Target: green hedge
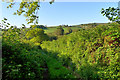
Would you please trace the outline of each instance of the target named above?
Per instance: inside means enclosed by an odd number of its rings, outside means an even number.
[[[9,29],[9,30],[3,33],[2,48],[2,79],[5,80],[19,80],[23,79],[28,80],[28,79],[33,80],[45,80],[45,79],[49,80],[53,80],[53,78],[74,78],[73,74],[71,74],[72,72],[67,69],[68,68],[63,67],[61,63],[55,59],[44,53],[44,51],[35,47],[25,43],[21,41],[20,32],[20,30],[14,29]]]
[[[96,27],[85,30],[81,30],[78,32],[74,32],[69,35],[63,35],[65,36],[55,41],[54,39],[51,43],[51,41],[44,41],[42,45],[41,44],[42,49],[46,49],[48,51],[53,52],[54,55],[56,52],[57,57],[59,57],[63,63],[67,64],[66,63],[70,66],[71,62],[74,63],[77,69],[80,74],[80,76],[84,79],[88,80],[89,79],[93,80],[100,79],[104,80],[107,79],[120,79],[120,28],[118,24],[114,23],[113,24],[105,25],[100,25]]]

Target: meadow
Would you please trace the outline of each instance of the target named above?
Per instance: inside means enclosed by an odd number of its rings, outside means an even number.
[[[56,27],[48,27],[48,28],[44,30],[46,34],[51,34],[55,32],[56,28],[57,27],[59,26],[54,26]],[[70,27],[72,30],[79,29],[82,27]],[[65,33],[67,33],[67,27],[62,28],[64,29]]]

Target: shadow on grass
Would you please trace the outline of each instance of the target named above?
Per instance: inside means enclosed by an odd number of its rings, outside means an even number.
[[[93,64],[91,66],[89,63],[88,64],[86,60],[85,63],[80,65],[78,70],[76,67],[77,64],[72,63],[71,59],[69,58],[68,57],[65,61],[65,58],[60,57],[62,58],[60,58],[56,55],[59,54],[59,53],[51,51],[48,52],[46,49],[43,49],[43,52],[48,55],[55,59],[59,62],[60,62],[62,66],[66,67],[68,70],[72,72],[72,73],[76,78],[73,79],[80,80],[100,80],[100,79],[97,73],[98,71],[97,65]],[[54,64],[54,61],[53,62]]]

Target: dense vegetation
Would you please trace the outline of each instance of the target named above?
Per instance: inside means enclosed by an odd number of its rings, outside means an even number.
[[[119,24],[115,23],[108,24],[104,25],[99,25],[95,27],[87,28],[78,30],[77,32],[72,32],[71,28],[66,27],[66,29],[70,34],[64,35],[56,40],[51,41],[49,36],[48,35],[44,33],[44,30],[37,28],[21,28],[11,27],[8,29],[4,29],[2,32],[2,57],[3,66],[2,64],[3,70],[3,79],[45,79],[62,78],[76,78],[77,80],[81,79],[86,80],[96,80],[103,79],[101,80],[112,79],[119,80],[120,78],[120,29]],[[36,37],[40,37],[38,38],[36,40]],[[57,29],[61,29],[63,28],[59,28]],[[48,41],[45,40],[50,40]]]
[[[110,23],[107,24],[99,25],[96,23],[89,24],[85,24],[70,26],[66,25],[60,26],[53,28],[49,28],[45,27],[42,25],[31,25],[31,27],[30,28],[26,28],[24,24],[22,24],[23,28],[18,28],[15,26],[8,27],[11,25],[5,21],[4,20],[8,20],[5,17],[2,21],[2,25],[6,26],[4,28],[9,27],[9,29],[3,29],[3,31],[1,32],[0,30],[0,45],[2,41],[2,50],[1,49],[1,44],[0,47],[0,51],[2,51],[2,53],[2,75],[3,80],[11,79],[9,80],[29,79],[33,80],[42,79],[53,80],[53,78],[62,78],[60,79],[67,78],[72,79],[74,78],[78,80],[120,80],[120,27],[119,22],[120,23],[119,19],[120,19],[119,15],[120,11],[119,8],[114,8],[109,7],[108,9],[102,9],[101,13],[106,16],[109,20],[110,20],[118,23]],[[40,6],[40,2],[35,2],[39,0],[35,0],[34,2],[25,2],[25,0],[23,0],[20,4],[20,5],[18,9],[14,14],[15,15],[24,15],[28,24],[31,23],[38,24],[38,20],[39,16],[37,16]],[[13,0],[1,0],[4,1],[11,1],[10,5],[6,8],[12,8],[15,3]],[[50,4],[54,2],[54,0],[51,0]],[[2,33],[2,37],[1,38],[1,33]],[[4,27],[2,26],[0,25],[0,27]]]
[[[63,63],[63,65],[68,66],[73,70],[75,70],[80,73],[79,74],[80,77],[86,80],[91,79],[91,80],[102,79],[112,79],[119,80],[120,78],[120,29],[119,24],[113,23],[112,24],[104,25],[100,25],[96,27],[84,30],[81,29],[79,32],[74,32],[61,38],[57,40],[52,41],[44,41],[43,44],[41,44],[42,49],[44,49],[50,52],[52,53],[50,54],[57,56],[55,57]]]
[[[72,71],[70,71],[66,68],[58,61],[51,56],[47,55],[47,51],[46,54],[43,50],[39,49],[38,49],[37,45],[35,48],[35,44],[33,47],[33,43],[29,42],[30,43],[26,42],[25,44],[26,39],[23,43],[23,39],[21,39],[21,31],[24,31],[21,29],[13,28],[9,28],[9,29],[3,32],[2,39],[2,63],[3,63],[2,67],[3,71],[2,69],[3,76],[2,77],[3,80],[10,79],[17,79],[15,80],[22,79],[30,79],[34,80],[39,79],[50,79],[52,80],[52,78],[75,78],[75,76],[73,76]]]
[[[4,30],[3,32],[2,39],[2,48],[3,60],[2,58],[3,66],[2,64],[3,70],[3,79],[29,79],[27,78],[34,79],[41,79],[47,78],[45,79],[60,78],[74,78],[76,77],[80,79],[86,80],[91,79],[89,80],[104,79],[116,79],[116,80],[120,78],[120,29],[119,24],[113,23],[112,24],[102,25],[100,25],[96,27],[85,29],[80,29],[80,31],[76,32],[72,32],[71,34],[65,35],[62,37],[56,40],[50,41],[43,41],[41,45],[39,46],[41,46],[43,50],[42,50],[38,47],[38,43],[36,46],[36,42],[33,42],[27,39],[27,37],[34,37],[31,31],[40,30],[40,32],[38,31],[39,33],[36,32],[37,36],[41,36],[38,34],[42,33],[43,34],[45,33],[40,29],[27,29],[9,28],[8,30]],[[22,34],[20,33],[24,33],[24,35]],[[29,33],[30,35],[27,34]]]
[[[49,38],[44,32],[44,30],[37,28],[30,30],[26,33],[27,40],[28,39],[32,42],[37,43],[41,43],[42,41],[49,40]]]

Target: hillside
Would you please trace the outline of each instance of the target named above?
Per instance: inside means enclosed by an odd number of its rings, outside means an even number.
[[[30,42],[29,39],[27,42],[21,33],[21,30],[23,34],[23,31],[27,32],[24,29],[20,30],[16,28],[14,29],[9,29],[5,32],[2,35],[2,74],[3,74],[2,78],[3,80],[8,79],[17,80],[21,79],[25,80],[29,79],[32,80],[36,80],[40,79],[45,80],[53,80],[53,78],[73,78],[77,77],[72,73],[74,72],[70,70],[63,66],[61,62],[57,61],[53,56],[48,55],[48,52],[44,51],[37,47],[39,46],[35,46],[35,43]],[[22,35],[22,39],[21,37]]]
[[[116,79],[120,78],[120,57],[120,28],[118,24],[113,23],[113,24],[104,25],[100,25],[96,27],[85,30],[81,30],[78,32],[74,32],[69,35],[65,35],[65,36],[55,41],[55,40],[51,42],[52,41],[44,41],[42,45],[41,44],[42,49],[44,49],[52,53],[50,54],[52,55],[56,55],[56,57],[60,59],[60,60],[63,64],[64,65],[68,67],[69,66],[73,71],[76,70],[76,72],[79,72],[79,76],[86,80],[91,79],[89,80],[104,79]],[[74,63],[74,67],[73,65]]]
[[[109,23],[89,23],[87,24],[74,25],[68,26],[69,27],[73,30],[78,29],[85,28],[89,28],[90,26],[90,28],[93,27],[97,26],[98,25],[105,25]],[[58,26],[50,26],[49,28],[48,26],[46,30],[45,28],[45,33],[49,34],[50,33],[54,33],[54,32]],[[67,30],[67,26],[66,28],[64,24],[63,26],[64,31],[65,29],[65,33]]]
[[[53,80],[53,78],[62,79],[73,79],[73,78],[77,80],[108,80],[110,79],[115,80],[119,80],[120,76],[120,29],[120,25],[116,23],[111,23],[113,24],[99,25],[95,26],[97,27],[89,27],[85,29],[80,29],[80,31],[69,33],[71,34],[65,35],[64,35],[56,40],[47,40],[44,38],[50,38],[44,32],[42,29],[34,28],[29,29],[25,29],[11,28],[3,32],[2,37],[2,58],[3,66],[2,64],[3,74],[3,79],[33,79],[31,80],[42,79]],[[43,41],[39,43],[38,42],[39,40]]]

